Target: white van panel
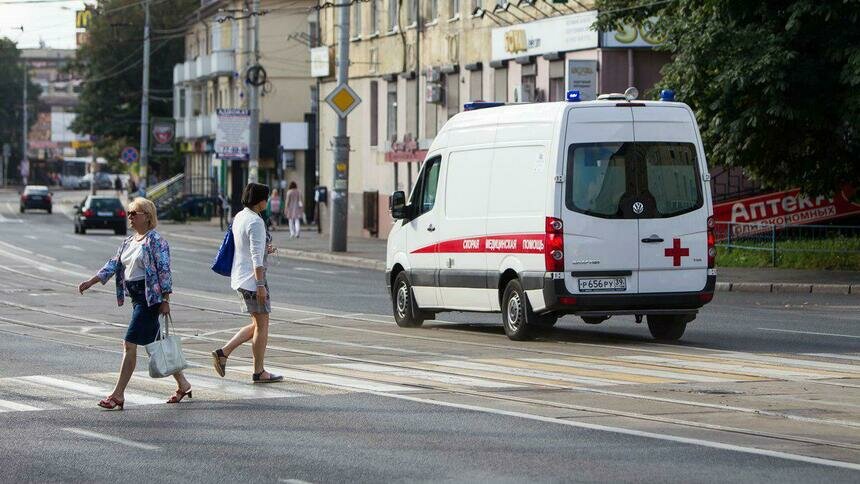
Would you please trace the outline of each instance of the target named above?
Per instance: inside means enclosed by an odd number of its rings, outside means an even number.
[[[466,240],[475,241],[486,235],[486,219],[490,185],[490,173],[492,162],[492,148],[486,146],[478,149],[452,150],[445,161],[443,177],[440,181],[444,199],[444,216],[437,225],[440,291],[441,302],[444,307],[484,311],[488,309],[490,300],[486,287],[479,288],[462,286],[473,286],[482,280],[486,283],[486,255],[478,244],[465,244]],[[454,284],[461,287],[445,287]],[[452,278],[453,273],[459,277]]]
[[[606,290],[589,291],[588,294],[634,294],[639,292],[639,228],[637,219],[619,219],[603,218],[573,211],[568,208],[565,199],[569,178],[568,155],[571,145],[601,142],[632,142],[634,138],[631,107],[616,107],[614,102],[601,106],[569,109],[565,135],[565,143],[562,147],[559,160],[563,168],[565,187],[561,195],[561,212],[564,225],[565,275],[566,289],[571,293],[580,293],[578,280],[603,277],[625,277],[626,287],[624,291]]]
[[[632,108],[636,141],[652,141],[687,142],[696,144],[696,134],[694,120],[690,111],[686,107],[660,106],[648,106]]]

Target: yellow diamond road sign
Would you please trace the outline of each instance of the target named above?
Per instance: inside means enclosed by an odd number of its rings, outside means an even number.
[[[341,118],[345,118],[361,101],[360,97],[345,83],[338,85],[327,97],[326,101]]]

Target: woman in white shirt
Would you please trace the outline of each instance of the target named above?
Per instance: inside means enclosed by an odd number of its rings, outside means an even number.
[[[167,315],[170,311],[169,300],[172,289],[169,244],[155,229],[157,222],[156,206],[149,200],[139,196],[128,205],[128,218],[134,233],[123,241],[114,257],[110,259],[96,275],[78,285],[81,294],[99,281],[104,284],[114,275],[116,280],[116,291],[118,305],[123,305],[126,293],[130,296],[133,304],[132,317],[124,339],[124,351],[119,378],[111,394],[97,404],[103,408],[123,410],[124,404],[124,392],[135,369],[138,346],[152,343],[157,339],[159,331],[159,314]],[[181,371],[173,375],[179,387],[166,403],[179,403],[185,396],[192,397],[191,385]]]
[[[242,310],[251,315],[251,323],[240,329],[226,345],[212,352],[213,364],[217,373],[223,377],[225,373],[227,360],[232,351],[245,342],[252,340],[252,349],[254,366],[253,383],[269,383],[283,380],[282,376],[272,374],[264,369],[264,357],[268,338],[269,316],[271,308],[268,286],[266,279],[266,256],[274,251],[271,245],[271,236],[267,231],[261,212],[265,210],[269,196],[269,186],[250,182],[245,188],[242,195],[242,202],[245,208],[234,216],[232,227],[235,249],[231,274],[231,287],[238,292]]]

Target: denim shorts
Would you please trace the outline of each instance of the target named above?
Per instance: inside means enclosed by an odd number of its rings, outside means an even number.
[[[267,294],[265,303],[261,306],[257,300],[256,291],[251,291],[241,288],[237,290],[239,297],[241,310],[246,313],[263,313],[267,314],[271,312],[270,292],[269,291],[268,285],[265,285]]]
[[[158,338],[160,324],[159,321],[159,311],[160,303],[148,307],[145,295],[145,283],[143,279],[138,281],[126,281],[125,286],[128,294],[131,298],[133,307],[132,317],[124,339],[128,342],[138,345],[145,345],[153,342]]]

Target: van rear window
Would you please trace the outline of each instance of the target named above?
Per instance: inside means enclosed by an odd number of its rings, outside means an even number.
[[[701,208],[703,201],[695,146],[690,143],[647,142],[602,143],[571,145],[568,151],[566,190],[566,207],[573,211],[604,218],[659,218],[675,216]],[[643,201],[646,210],[641,214],[634,214],[630,209],[634,201]]]

